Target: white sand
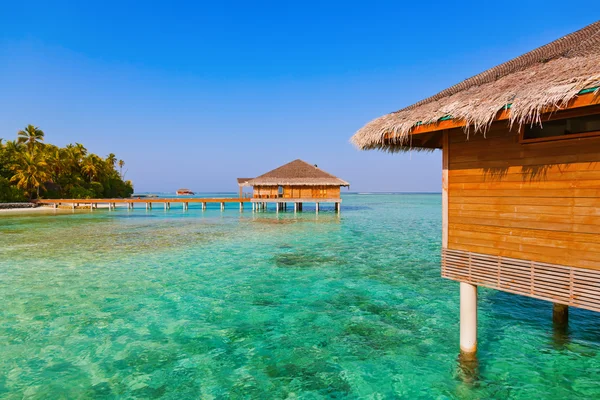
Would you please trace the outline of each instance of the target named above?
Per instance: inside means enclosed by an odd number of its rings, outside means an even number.
[[[22,213],[35,213],[53,211],[55,210],[51,207],[41,206],[42,207],[32,208],[20,208],[4,209],[0,209],[0,216],[1,214]]]
[[[0,215],[6,214],[23,213],[45,213],[68,212],[72,212],[71,206],[63,206],[63,208],[59,208],[55,209],[51,206],[44,205],[36,208],[22,208],[4,209],[0,209]],[[81,202],[82,208],[76,208],[76,210],[89,210],[89,205],[85,208],[85,203]],[[98,209],[104,208],[108,208],[108,204],[98,204]],[[122,207],[127,208],[127,204],[123,204]],[[116,208],[120,208],[118,204]]]

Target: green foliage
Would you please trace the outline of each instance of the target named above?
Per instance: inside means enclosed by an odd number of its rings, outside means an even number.
[[[71,144],[63,148],[44,142],[45,134],[41,129],[29,124],[25,129],[18,132],[16,140],[3,142],[0,138],[0,201],[16,201],[34,197],[43,198],[105,198],[128,197],[133,193],[133,183],[124,180],[122,170],[125,163],[112,153],[105,158],[89,152],[81,143]]]
[[[0,202],[19,202],[26,201],[27,198],[25,194],[22,190],[11,184],[9,180],[4,177],[0,177]]]
[[[75,186],[77,187],[72,187],[69,192],[69,198],[78,199],[85,199],[96,198],[98,197],[93,190],[84,188],[85,187]]]

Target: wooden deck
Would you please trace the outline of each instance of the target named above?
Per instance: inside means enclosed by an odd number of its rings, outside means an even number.
[[[118,204],[141,203],[229,203],[250,202],[253,198],[159,198],[154,197],[150,198],[126,198],[104,199],[43,199],[37,200],[37,203],[42,204],[53,204],[57,203],[64,204],[106,204],[113,203]]]
[[[153,205],[158,203],[164,205],[165,210],[170,209],[172,203],[181,203],[183,209],[187,210],[190,203],[198,203],[202,205],[204,211],[209,203],[213,203],[220,204],[221,210],[225,210],[225,204],[230,203],[238,203],[241,212],[244,208],[244,203],[250,203],[253,211],[268,210],[268,204],[275,204],[275,210],[279,212],[287,210],[287,204],[290,204],[294,211],[302,211],[304,203],[314,203],[316,212],[319,212],[320,207],[320,203],[334,203],[336,213],[340,211],[341,198],[255,198],[247,197],[225,198],[166,198],[148,197],[146,198],[125,198],[103,199],[42,199],[35,201],[39,204],[51,205],[55,208],[62,206],[69,206],[74,209],[81,206],[92,208],[97,208],[99,204],[107,204],[109,209],[115,209],[118,204],[125,205],[130,209],[134,208],[134,204],[145,204],[146,209],[152,209]]]
[[[343,199],[339,198],[250,198],[249,200],[254,203],[264,202],[269,203],[341,203]]]

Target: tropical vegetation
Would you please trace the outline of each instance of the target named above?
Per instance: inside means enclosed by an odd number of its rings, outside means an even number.
[[[124,162],[111,153],[105,158],[89,152],[81,143],[70,144],[62,148],[45,142],[45,134],[39,127],[29,125],[17,132],[17,139],[6,141],[0,138],[0,202],[10,202],[30,200],[34,198],[106,198],[129,197],[133,192],[132,182],[125,179],[123,172]]]

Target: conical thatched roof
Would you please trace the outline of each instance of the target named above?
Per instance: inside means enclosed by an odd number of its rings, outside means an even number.
[[[362,128],[352,137],[351,142],[361,149],[381,149],[395,151],[411,149],[410,133],[412,128],[418,125],[435,123],[441,120],[450,118],[465,121],[466,130],[481,132],[487,130],[500,110],[510,107],[510,124],[539,123],[541,113],[549,108],[562,109],[585,88],[596,88],[593,92],[598,99],[600,80],[600,20],[582,29],[477,75],[424,100],[403,109],[383,116],[372,121]]]
[[[312,165],[302,160],[298,159],[291,162],[266,173],[248,181],[246,185],[253,186],[275,186],[279,185],[320,186],[349,186],[349,183],[330,174],[318,168],[316,165]]]

